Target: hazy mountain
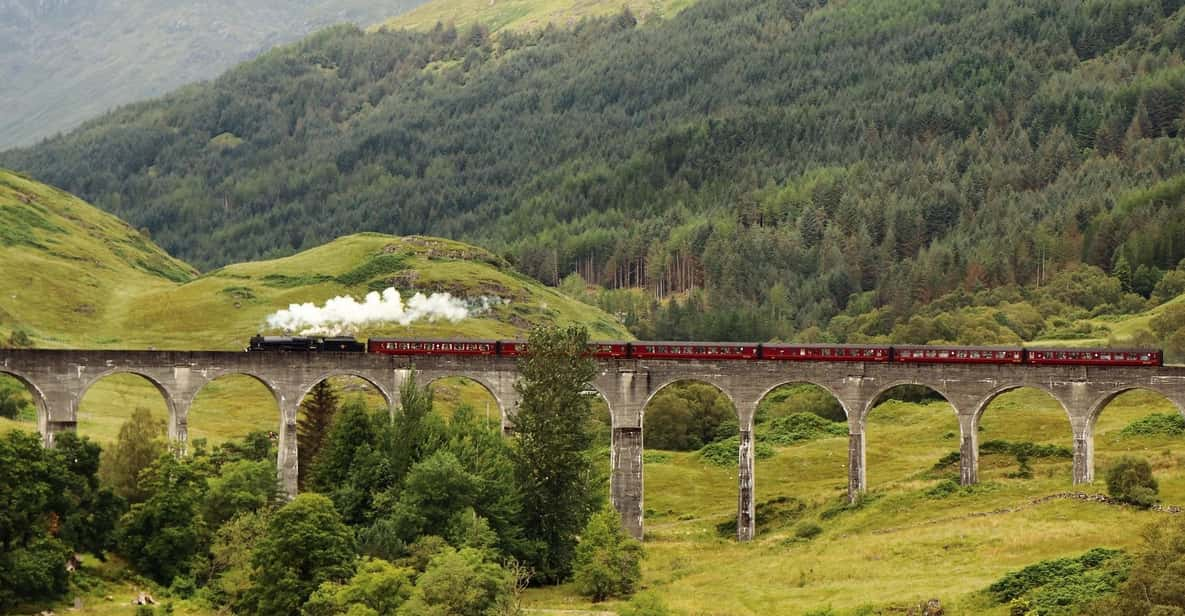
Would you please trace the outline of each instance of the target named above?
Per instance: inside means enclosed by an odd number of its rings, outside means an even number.
[[[268,0],[185,2],[174,0],[0,0],[0,149],[28,143],[70,128],[118,105],[161,94],[184,84],[212,77],[278,43],[294,40],[324,26],[348,21],[365,26],[417,6],[423,0],[298,0],[292,1]]]

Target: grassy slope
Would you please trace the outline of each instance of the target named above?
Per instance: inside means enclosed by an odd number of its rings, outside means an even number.
[[[595,339],[628,338],[628,331],[604,312],[574,300],[517,273],[489,251],[449,240],[418,237],[403,238],[365,233],[340,238],[322,246],[282,259],[231,265],[199,277],[188,265],[172,258],[125,224],[70,195],[0,170],[0,289],[0,335],[7,336],[17,325],[30,333],[37,347],[114,348],[242,349],[248,337],[262,329],[269,314],[292,303],[321,302],[339,295],[364,296],[372,283],[382,286],[393,276],[396,288],[448,292],[463,297],[495,296],[510,301],[459,323],[420,323],[363,330],[358,335],[384,334],[416,336],[515,337],[544,322],[585,324]],[[402,270],[365,276],[356,284],[342,284],[333,278],[354,271],[385,252],[404,256]]]
[[[438,23],[453,23],[459,28],[479,22],[496,31],[501,29],[524,30],[538,29],[553,23],[559,26],[571,25],[585,17],[603,16],[618,13],[627,5],[640,20],[650,17],[670,17],[692,4],[695,0],[433,0],[401,15],[389,19],[375,28],[426,30],[433,28]]]
[[[197,274],[191,267],[170,257],[129,225],[65,193],[0,169],[0,290],[0,334],[6,337],[15,323],[39,335],[38,344],[45,346],[69,344],[80,336],[66,332],[77,332],[97,342],[117,332],[123,312],[142,295],[172,288]]]
[[[1005,475],[1017,469],[1015,460],[993,455],[981,459],[982,486],[975,494],[930,498],[924,492],[939,480],[924,473],[943,455],[957,449],[957,423],[948,405],[940,403],[924,405],[891,402],[873,412],[868,427],[868,474],[872,498],[866,507],[825,520],[819,514],[842,496],[846,486],[846,438],[838,437],[781,448],[774,458],[756,461],[757,502],[787,494],[809,503],[803,519],[818,522],[825,532],[811,542],[793,541],[793,522],[743,546],[717,535],[714,526],[735,516],[736,488],[735,470],[706,465],[693,454],[671,454],[669,461],[646,464],[647,557],[643,583],[682,613],[702,615],[795,614],[830,605],[843,615],[864,606],[901,609],[931,597],[939,597],[950,613],[1007,614],[1007,607],[993,605],[979,592],[1004,573],[1039,560],[1077,554],[1094,546],[1133,547],[1138,543],[1138,532],[1114,532],[1164,520],[1166,515],[1062,499],[992,516],[973,514],[1023,506],[1036,497],[1072,490],[1070,461],[1035,462],[1033,480],[1008,479]],[[1117,432],[1133,420],[1151,412],[1173,412],[1166,401],[1150,394],[1132,393],[1115,400],[1101,416],[1096,438],[1096,460],[1099,478],[1110,459],[1127,452],[1151,459],[1166,503],[1185,504],[1185,482],[1180,437],[1124,439]],[[1020,390],[1000,397],[988,408],[981,439],[1032,440],[1070,446],[1070,423],[1049,396],[1033,390]],[[533,591],[530,598],[535,606],[574,609],[593,608],[566,587]],[[1104,492],[1101,480],[1085,491]]]

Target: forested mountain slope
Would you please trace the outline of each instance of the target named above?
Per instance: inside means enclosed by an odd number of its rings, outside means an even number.
[[[484,28],[372,33],[337,27],[243,65],[211,83],[122,109],[38,147],[0,155],[0,162],[70,189],[152,231],[165,247],[204,267],[236,259],[287,253],[360,229],[466,237],[512,257],[524,271],[552,283],[572,272],[609,287],[645,287],[656,297],[704,287],[707,309],[740,312],[708,336],[769,337],[827,325],[836,313],[884,310],[862,334],[885,335],[917,308],[951,291],[1038,285],[1082,261],[1118,275],[1128,268],[1120,290],[1150,295],[1161,276],[1185,257],[1185,146],[1180,138],[1185,110],[1185,16],[1180,0],[899,1],[707,0],[651,27],[637,28],[630,14],[532,33],[489,36]]]
[[[177,0],[135,0],[115,3],[109,0],[0,0],[0,149],[25,144],[71,128],[114,107],[161,94],[186,83],[209,78],[277,44],[296,40],[321,27],[346,22],[369,25],[410,9],[423,0],[301,0],[293,1],[267,0],[186,2]]]

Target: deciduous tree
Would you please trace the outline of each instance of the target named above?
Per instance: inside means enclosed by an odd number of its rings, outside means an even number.
[[[520,396],[519,407],[512,420],[515,434],[516,472],[522,492],[527,536],[540,546],[532,562],[541,579],[554,582],[567,577],[571,569],[577,535],[602,500],[598,475],[587,453],[593,437],[587,426],[591,411],[589,399],[582,393],[594,376],[594,364],[587,354],[588,334],[583,328],[541,327],[530,335],[526,354],[520,358],[518,367],[520,378],[515,387]]]

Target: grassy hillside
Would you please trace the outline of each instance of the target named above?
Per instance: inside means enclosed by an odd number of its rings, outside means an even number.
[[[1006,615],[1009,608],[994,603],[982,591],[1003,574],[1041,560],[1076,555],[1096,546],[1131,548],[1140,543],[1135,528],[1168,520],[1169,515],[1061,498],[1034,504],[1040,497],[1069,491],[1104,492],[1103,471],[1115,457],[1127,453],[1151,459],[1165,503],[1185,504],[1185,466],[1180,456],[1181,436],[1125,437],[1119,432],[1131,422],[1153,412],[1176,413],[1169,403],[1153,394],[1135,393],[1119,397],[1102,413],[1096,435],[1098,482],[1091,486],[1073,487],[1070,460],[1033,460],[1033,479],[1010,478],[1018,463],[1009,456],[993,454],[981,457],[981,486],[944,495],[928,493],[943,480],[957,474],[957,468],[932,469],[942,456],[958,449],[958,424],[946,403],[914,404],[890,402],[873,411],[868,424],[868,476],[871,490],[864,506],[850,511],[838,506],[846,487],[847,438],[835,437],[779,448],[772,458],[757,460],[755,472],[758,504],[782,497],[798,499],[762,532],[751,544],[737,544],[715,528],[734,519],[736,503],[735,468],[708,465],[695,453],[649,453],[645,465],[646,558],[643,584],[682,614],[729,615],[801,614],[830,606],[840,615],[901,613],[927,599],[940,598],[948,613]],[[1048,395],[1027,388],[998,397],[985,413],[981,442],[997,439],[1070,446],[1070,423]],[[571,587],[533,591],[532,606],[560,609],[613,609],[613,605],[592,605],[576,597]],[[818,523],[823,532],[812,540],[796,539],[795,529],[803,522]]]
[[[585,17],[600,17],[618,13],[626,6],[640,19],[670,17],[692,4],[695,0],[547,0],[433,0],[400,15],[392,17],[371,29],[408,29],[424,31],[431,29],[438,23],[462,28],[478,22],[495,31],[504,29],[521,31],[540,29],[550,24],[567,28]]]
[[[141,232],[69,194],[0,169],[0,290],[0,335],[6,339],[12,329],[18,326],[34,334],[39,346],[77,345],[82,337],[100,341],[119,331],[121,320],[143,294],[172,289],[196,277],[195,269],[169,256]]]
[[[0,336],[6,338],[15,328],[27,332],[35,346],[85,348],[242,349],[248,337],[266,329],[266,316],[293,303],[321,303],[334,296],[349,295],[361,299],[367,292],[393,286],[403,291],[444,292],[466,299],[490,298],[491,306],[464,321],[385,326],[358,332],[361,336],[383,334],[418,336],[515,337],[542,323],[585,323],[593,337],[605,340],[630,336],[611,316],[516,273],[503,259],[485,250],[453,241],[423,237],[402,238],[366,233],[343,237],[313,249],[281,259],[231,265],[203,275],[163,252],[138,231],[72,196],[8,172],[0,171],[0,287],[7,290],[0,298]]]

